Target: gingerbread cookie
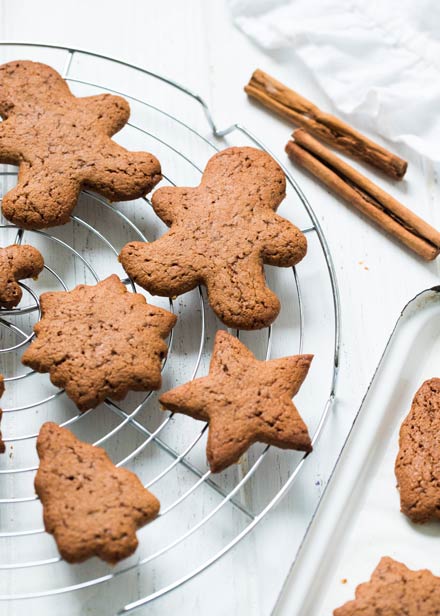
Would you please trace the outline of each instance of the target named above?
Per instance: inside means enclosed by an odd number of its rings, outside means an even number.
[[[160,164],[154,156],[145,152],[129,152],[109,138],[127,123],[130,111],[128,103],[121,97],[108,94],[78,98],[71,93],[67,84],[55,70],[43,64],[26,61],[15,61],[0,66],[0,114],[4,120],[0,125],[0,162],[19,165],[18,185],[3,197],[3,215],[18,226],[28,229],[38,229],[66,223],[75,207],[81,188],[88,187],[113,201],[135,199],[148,193],[161,179]]]
[[[403,564],[396,561],[389,557],[383,557],[374,571],[369,582],[359,585],[356,590],[355,599],[334,610],[333,616],[440,616],[440,578],[435,576],[427,569],[415,571],[409,569]]]
[[[80,441],[69,431],[48,421],[41,427],[36,446],[41,463],[35,478],[35,489],[44,507],[44,523],[47,532],[54,535],[59,550],[63,558],[70,563],[81,562],[93,556],[97,556],[112,565],[134,553],[138,544],[136,530],[155,518],[159,512],[160,504],[156,497],[144,488],[137,476],[129,470],[116,467],[102,448]]]
[[[2,397],[5,389],[4,383],[4,379],[3,375],[0,375],[0,398]],[[6,451],[5,445],[2,439],[2,434],[0,430],[0,454],[2,454]],[[0,409],[0,421],[1,423],[2,413],[2,409]]]
[[[31,246],[27,245],[18,245],[14,244],[4,248],[0,248],[0,306],[7,309],[11,309],[18,305],[22,297],[22,290],[17,281],[27,278],[36,278],[42,270],[44,266],[44,261],[42,256],[38,250]]]
[[[79,285],[71,291],[43,293],[40,299],[42,318],[34,327],[36,337],[23,355],[21,362],[39,372],[49,372],[53,384],[66,390],[67,394],[82,411],[95,407],[107,397],[120,401],[129,390],[144,391],[160,388],[161,382],[161,363],[167,352],[167,346],[164,340],[169,334],[176,321],[176,317],[167,311],[147,303],[143,295],[128,292],[125,286],[115,274],[93,286]]]
[[[395,465],[395,471],[400,493],[401,511],[410,518],[413,522],[422,523],[434,518],[440,519],[440,378],[434,378],[424,382],[414,397],[410,412],[401,425],[399,443],[400,448]]]
[[[217,331],[216,338],[208,376],[191,381],[161,395],[160,402],[166,408],[174,412],[183,413],[197,419],[209,422],[207,457],[212,472],[219,472],[237,461],[254,442],[260,442],[286,449],[295,449],[308,452],[312,449],[311,441],[306,427],[291,399],[298,391],[307,374],[313,355],[301,355],[259,362],[248,349],[236,338],[224,331]]]
[[[120,255],[120,260],[127,273],[141,286],[153,294],[165,296],[176,296],[203,284],[207,287],[209,301],[216,314],[227,326],[242,329],[259,329],[273,322],[280,310],[279,299],[266,285],[263,263],[290,268],[306,255],[307,243],[305,237],[293,224],[275,213],[285,194],[286,183],[283,171],[267,153],[248,147],[233,147],[220,152],[210,159],[203,174],[201,184],[195,188],[182,188],[164,187],[153,193],[152,204],[155,212],[172,229],[153,243],[131,242],[125,246]]]

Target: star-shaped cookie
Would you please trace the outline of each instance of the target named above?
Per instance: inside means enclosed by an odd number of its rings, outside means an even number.
[[[18,226],[29,229],[38,229],[67,223],[82,187],[88,187],[113,201],[133,199],[143,196],[153,188],[161,178],[160,164],[154,156],[146,152],[129,152],[109,138],[127,123],[130,111],[128,103],[121,97],[108,94],[78,98],[71,93],[65,80],[50,66],[28,61],[15,61],[0,66],[0,114],[4,121],[0,123],[0,162],[19,165],[18,184],[4,196],[2,208],[4,216]]]
[[[208,376],[191,381],[161,395],[160,402],[166,408],[174,412],[183,413],[197,419],[209,422],[207,457],[212,472],[219,472],[237,461],[254,442],[260,442],[286,449],[294,449],[309,452],[312,448],[308,430],[291,399],[297,393],[308,372],[313,355],[300,355],[265,361],[260,361],[236,338],[224,331],[217,331],[216,338]]]
[[[44,261],[42,256],[39,251],[32,246],[15,244],[4,248],[0,248],[0,307],[10,309],[18,305],[22,297],[22,290],[17,281],[28,278],[36,278],[41,272],[44,266]]]
[[[358,586],[356,590],[355,599],[334,610],[334,616],[438,616],[440,608],[440,578],[435,576],[427,569],[414,571],[409,569],[403,564],[388,557],[383,557],[372,574],[371,580]]]
[[[66,390],[67,394],[82,412],[95,407],[107,397],[120,401],[129,390],[144,391],[161,388],[161,363],[167,352],[167,346],[164,340],[169,334],[176,321],[176,317],[167,311],[147,303],[143,295],[128,292],[125,286],[115,274],[93,286],[79,285],[71,291],[43,293],[40,299],[42,318],[34,327],[36,337],[23,355],[21,362],[39,372],[49,372],[53,384]]]
[[[266,285],[263,264],[287,267],[297,264],[306,255],[307,245],[305,236],[289,221],[276,214],[277,208],[285,196],[286,182],[282,168],[266,153],[251,147],[233,147],[224,150],[210,159],[203,174],[201,184],[195,188],[165,187],[157,190],[152,197],[152,204],[156,214],[172,229],[159,239],[151,243],[131,242],[124,247],[120,255],[120,260],[127,273],[141,286],[153,294],[172,297],[186,292],[203,283],[206,287],[210,304],[217,315],[227,326],[242,329],[259,329],[273,322],[280,310],[279,299]]]
[[[46,531],[54,535],[60,552],[65,560],[72,563],[81,562],[95,555],[112,565],[135,552],[138,542],[135,531],[157,516],[160,505],[156,497],[146,490],[136,475],[129,470],[116,467],[102,448],[80,441],[69,431],[48,421],[41,427],[36,446],[41,463],[35,478],[35,488],[44,508],[44,522]]]

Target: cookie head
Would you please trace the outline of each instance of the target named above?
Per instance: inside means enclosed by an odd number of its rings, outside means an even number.
[[[176,321],[176,317],[167,311],[147,303],[143,295],[130,292],[115,274],[95,285],[79,285],[71,291],[44,293],[40,299],[42,318],[35,326],[36,337],[23,355],[21,362],[39,372],[49,373],[53,385],[63,388],[81,411],[95,407],[107,397],[117,400],[123,399],[129,390],[146,391],[160,388],[161,382],[161,366],[168,349],[165,341]]]
[[[148,193],[162,179],[159,161],[149,152],[130,152],[110,139],[129,119],[129,105],[122,97],[107,94],[78,98],[71,93],[65,80],[53,69],[43,64],[26,61],[17,61],[0,66],[0,115],[5,119],[0,124],[0,162],[19,165],[17,186],[4,195],[2,209],[5,217],[22,228],[37,229],[63,224],[68,221],[77,201],[81,188],[85,187],[95,191],[112,201],[135,199]]]
[[[52,105],[59,101],[67,100],[71,95],[67,84],[55,70],[46,65],[29,61],[14,61],[0,66],[1,97],[0,102],[0,115],[5,119],[12,113],[23,113],[33,110],[41,110],[41,106]]]
[[[170,231],[153,243],[131,242],[124,247],[119,258],[127,273],[141,286],[154,295],[175,296],[188,291],[203,283],[206,287],[210,304],[216,314],[227,326],[240,329],[257,329],[270,325],[279,313],[280,305],[278,298],[266,285],[263,264],[285,267],[293,266],[305,256],[307,248],[306,237],[291,223],[275,213],[285,194],[285,177],[279,165],[266,153],[254,148],[227,148],[213,157],[208,163],[199,186],[194,188],[166,187],[159,189],[153,194],[152,203],[155,212],[170,227]]]

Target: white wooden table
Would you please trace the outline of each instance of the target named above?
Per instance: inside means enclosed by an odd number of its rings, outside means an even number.
[[[292,65],[289,72],[280,69],[275,57],[269,57],[247,40],[232,24],[224,0],[185,0],[163,0],[156,2],[138,0],[95,2],[80,0],[60,2],[53,0],[0,0],[0,40],[40,41],[92,50],[136,64],[172,78],[199,93],[207,100],[220,127],[239,120],[256,134],[281,158],[290,127],[247,100],[242,87],[257,66],[284,81],[327,109],[329,104],[300,65]],[[395,321],[404,303],[420,290],[437,284],[439,271],[437,263],[425,264],[378,231],[368,222],[330,195],[300,170],[295,170],[295,174],[317,215],[329,242],[336,267],[342,306],[342,346],[338,400],[320,445],[326,452],[325,459],[335,458],[341,446]],[[194,581],[139,613],[154,614],[269,615],[292,560],[291,547],[296,541],[288,524],[270,524],[270,530],[264,523],[231,553]],[[405,180],[397,185],[380,178],[379,183],[426,220],[439,227],[439,169],[400,149],[398,153],[409,158],[410,164]],[[66,605],[65,614],[111,614],[115,603],[111,595],[98,592],[79,612]],[[313,462],[313,474],[321,480],[316,489],[321,491],[332,465],[321,466],[319,454]],[[287,498],[277,509],[288,515],[294,504]],[[3,614],[19,614],[11,605]]]

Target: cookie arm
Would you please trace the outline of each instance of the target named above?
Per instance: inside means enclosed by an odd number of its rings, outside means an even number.
[[[17,137],[14,138],[13,127],[14,120],[11,118],[0,122],[0,162],[7,164],[19,164],[21,156],[17,147]]]
[[[128,275],[142,287],[154,295],[169,297],[176,296],[191,290],[199,284],[200,280],[198,263],[199,257],[192,249],[188,239],[182,234],[171,230],[158,240],[152,243],[136,242],[128,243],[121,251],[119,259]]]
[[[262,257],[265,264],[286,267],[293,266],[303,259],[307,251],[307,241],[303,233],[294,225],[289,221],[276,214],[274,214],[266,219],[266,228],[263,242]]]
[[[96,118],[94,124],[104,131],[110,137],[120,130],[128,121],[130,114],[130,108],[128,102],[121,97],[109,94],[101,94],[99,95],[78,99],[79,104],[85,107],[90,112],[95,114]]]
[[[99,148],[99,152],[94,153],[93,157],[82,171],[81,176],[83,184],[98,192],[111,201],[122,201],[144,197],[162,179],[160,163],[153,155],[147,152],[130,152],[103,135]]]
[[[32,246],[28,245],[15,245],[15,244],[6,248],[8,257],[12,262],[12,268],[14,276],[17,280],[28,278],[35,278],[42,270],[44,266],[44,261],[40,252]]]
[[[162,187],[155,191],[152,197],[152,206],[155,212],[167,226],[171,227],[172,224],[183,221],[186,212],[191,206],[191,199],[192,193],[196,198],[196,189],[184,187]]]

